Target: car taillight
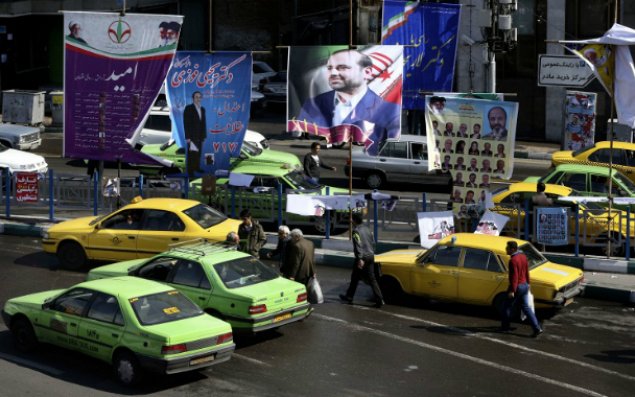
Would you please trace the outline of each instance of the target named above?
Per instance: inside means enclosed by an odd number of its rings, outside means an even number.
[[[267,311],[267,308],[265,304],[261,304],[263,305],[250,306],[249,308],[249,312],[250,314],[254,314],[263,313]]]
[[[307,300],[307,294],[306,292],[298,295],[297,298],[296,302],[298,303],[303,302]]]
[[[348,158],[346,160],[346,166],[350,166],[351,164],[351,160],[352,159]]]
[[[175,345],[167,345],[162,347],[161,352],[163,354],[174,354],[181,353],[187,351],[187,346],[184,344],[179,344]]]
[[[232,340],[233,338],[232,332],[228,332],[230,333],[223,334],[218,336],[217,339],[216,344],[222,344]]]

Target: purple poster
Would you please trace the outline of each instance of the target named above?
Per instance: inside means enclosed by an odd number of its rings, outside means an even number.
[[[175,53],[182,22],[182,16],[105,13],[64,12],[65,44],[64,115],[64,156],[96,160],[150,163],[155,162],[134,149],[129,140],[142,125],[159,92]]]
[[[252,55],[246,52],[225,52],[219,53],[191,52],[178,52],[167,77],[167,95],[172,123],[172,131],[176,131],[175,139],[179,148],[185,148],[188,175],[195,176],[229,168],[231,157],[238,157],[249,120],[251,89]]]

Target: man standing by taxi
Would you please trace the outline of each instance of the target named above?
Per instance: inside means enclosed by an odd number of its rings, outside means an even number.
[[[507,253],[510,257],[508,268],[509,279],[508,298],[505,302],[501,329],[502,333],[511,331],[510,325],[512,309],[518,301],[522,310],[528,318],[533,329],[533,338],[538,336],[544,332],[537,319],[533,310],[529,305],[530,279],[527,256],[518,249],[518,245],[516,241],[508,241],[506,248]]]

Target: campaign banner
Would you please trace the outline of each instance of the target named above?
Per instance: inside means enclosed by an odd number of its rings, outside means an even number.
[[[519,103],[441,95],[426,96],[425,112],[426,120],[429,170],[440,169],[451,174],[453,181],[453,191],[451,199],[454,211],[462,218],[479,218],[487,207],[485,202],[492,178],[508,179],[512,177],[514,146]]]
[[[441,239],[447,236],[455,233],[454,218],[451,211],[443,211],[439,212],[417,212],[418,221],[418,225],[420,236],[420,243],[422,247],[430,248],[434,245]]]
[[[218,52],[210,53],[194,51],[179,51],[176,55],[166,81],[168,102],[172,124],[172,129],[176,143],[181,148],[185,149],[188,176],[198,176],[229,168],[231,157],[239,157],[242,144],[248,123],[250,110],[252,62],[251,52]]]
[[[327,196],[321,195],[291,194],[286,195],[286,212],[300,215],[311,216],[323,216],[326,210],[347,210],[355,208],[367,208],[367,203],[366,199],[363,194],[351,195],[331,195]]]
[[[553,246],[568,245],[568,231],[567,208],[563,207],[536,207],[536,241],[541,244]]]
[[[396,44],[404,46],[404,68],[403,109],[422,109],[424,105],[424,91],[452,91],[458,45],[461,5],[412,1],[383,0],[382,42],[383,45]]]
[[[389,138],[399,138],[401,133],[401,108],[403,61],[403,46],[379,46],[375,45],[350,49],[346,46],[293,47],[289,49],[288,98],[287,131],[295,135],[317,135],[323,137],[329,143],[335,144],[352,142],[364,145],[369,154],[376,154],[382,142]]]
[[[39,182],[38,184],[39,177],[38,173],[24,172],[16,172],[14,175],[16,192],[15,196],[17,201],[23,203],[37,203],[39,195]]]
[[[567,150],[577,150],[594,145],[597,94],[593,93],[573,91],[567,91],[565,99],[565,126],[563,147]]]
[[[484,234],[498,236],[503,229],[505,225],[509,219],[507,216],[492,212],[486,209],[478,223],[474,233],[477,234]]]
[[[135,150],[133,142],[128,142],[143,125],[158,95],[176,50],[183,17],[171,15],[101,13],[64,11],[65,44],[64,63],[64,131],[63,156],[95,160],[115,161],[119,160],[132,163],[155,163],[152,159]]]

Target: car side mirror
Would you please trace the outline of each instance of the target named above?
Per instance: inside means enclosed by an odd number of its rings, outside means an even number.
[[[47,310],[51,308],[52,304],[53,301],[47,301],[42,304],[42,310]]]

